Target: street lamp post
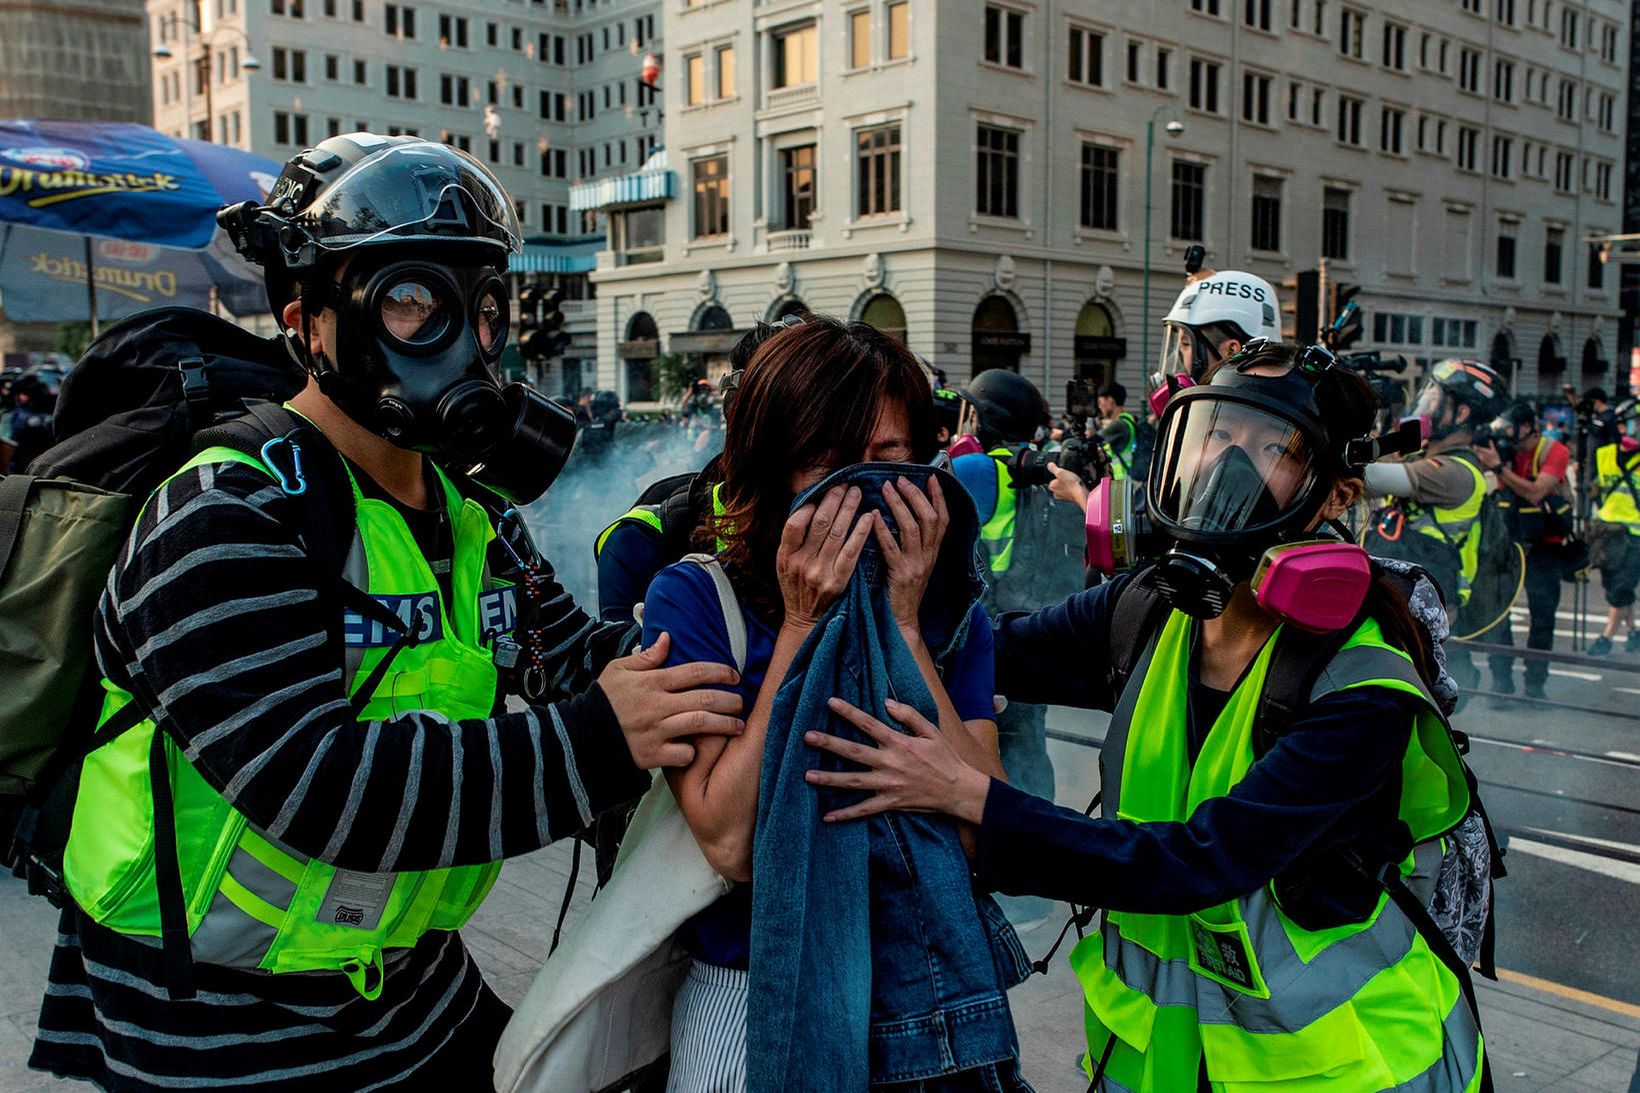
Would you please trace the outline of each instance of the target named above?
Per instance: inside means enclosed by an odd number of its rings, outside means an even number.
[[[1150,279],[1151,271],[1153,151],[1155,123],[1165,115],[1173,115],[1164,128],[1168,136],[1179,136],[1184,130],[1183,123],[1178,120],[1177,112],[1172,106],[1164,105],[1156,110],[1147,122],[1146,139],[1144,240],[1143,255],[1142,336],[1142,360],[1141,369],[1148,369],[1151,361],[1150,348]]]
[[[246,54],[240,66],[249,71],[260,69],[260,62],[251,52],[251,43],[245,32],[238,27],[218,24],[207,34],[198,23],[183,18],[184,26],[201,36],[202,55],[199,59],[199,81],[204,90],[206,115],[203,139],[208,142],[214,141],[214,114],[212,92],[212,73],[211,66],[212,50],[211,37],[219,31],[226,30],[238,36],[246,45]],[[157,59],[169,59],[174,54],[168,45],[161,43],[153,48],[151,55]]]

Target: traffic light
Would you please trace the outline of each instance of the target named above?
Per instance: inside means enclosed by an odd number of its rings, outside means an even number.
[[[1353,298],[1359,293],[1360,286],[1336,283],[1328,285],[1328,323],[1325,339],[1328,346],[1336,351],[1348,349],[1361,339],[1363,331],[1363,314]]]
[[[1318,339],[1320,323],[1320,274],[1317,270],[1299,271],[1281,283],[1281,298],[1291,303],[1283,305],[1283,311],[1291,313],[1293,321],[1293,340],[1295,344],[1310,344]]]
[[[524,359],[534,361],[548,360],[560,355],[568,346],[570,337],[561,330],[564,320],[561,304],[564,298],[561,290],[532,282],[521,289],[519,295],[519,350]]]

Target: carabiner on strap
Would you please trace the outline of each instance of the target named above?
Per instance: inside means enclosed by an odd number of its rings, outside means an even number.
[[[259,451],[263,462],[274,474],[279,485],[285,494],[295,496],[305,493],[307,486],[303,466],[300,446],[288,434],[268,440]],[[280,465],[275,456],[283,448],[288,448],[289,471]]]

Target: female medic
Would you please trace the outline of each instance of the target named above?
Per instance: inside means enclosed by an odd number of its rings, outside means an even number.
[[[1398,899],[1433,871],[1430,855],[1470,805],[1460,760],[1429,692],[1435,670],[1404,599],[1358,551],[1326,531],[1360,496],[1375,408],[1369,387],[1317,346],[1301,351],[1256,342],[1166,406],[1149,481],[1152,517],[1172,544],[1152,566],[1034,613],[1005,615],[997,623],[997,684],[1011,698],[1113,711],[1100,759],[1104,819],[1091,819],[1026,794],[969,766],[916,714],[889,704],[904,734],[839,703],[832,707],[874,739],[876,748],[814,734],[808,740],[859,764],[858,772],[810,772],[810,781],[871,794],[827,818],[838,822],[885,810],[939,810],[979,825],[978,874],[996,889],[1106,908],[1102,931],[1078,944],[1070,959],[1084,990],[1091,1088],[1117,1093],[1419,1089],[1445,1093],[1485,1088],[1483,1047],[1457,959]],[[1322,650],[1308,685],[1285,711],[1266,700],[1292,688],[1291,665]]]

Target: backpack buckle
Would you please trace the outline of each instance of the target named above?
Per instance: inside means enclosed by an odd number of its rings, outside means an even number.
[[[297,496],[306,492],[307,484],[303,468],[300,446],[288,434],[268,440],[260,450],[260,456],[264,464],[273,472],[280,487],[286,495]],[[281,465],[275,454],[288,448],[289,471]]]
[[[198,428],[202,428],[210,423],[212,416],[210,410],[210,385],[205,369],[205,361],[201,356],[179,358],[178,366],[182,379],[182,389],[191,422]]]

